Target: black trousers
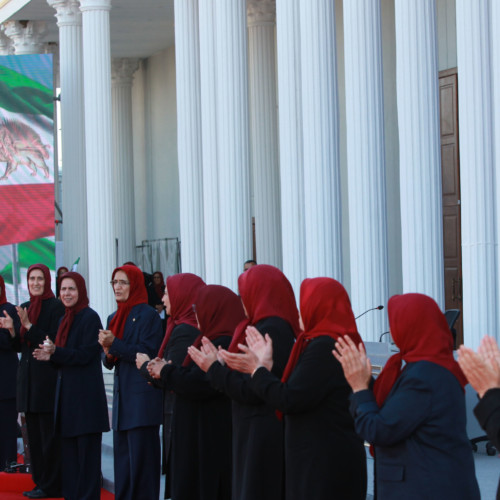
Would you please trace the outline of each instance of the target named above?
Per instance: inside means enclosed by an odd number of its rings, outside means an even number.
[[[17,420],[16,399],[12,398],[13,399],[0,400],[0,471],[4,470],[11,462],[17,462]]]
[[[159,430],[159,426],[146,426],[123,431],[113,431],[115,500],[158,500],[159,496],[161,467],[161,458]]]
[[[54,424],[54,413],[30,413],[25,413],[31,459],[32,473],[33,480],[37,487],[41,489],[50,496],[59,497],[61,490],[61,443],[59,435],[55,433]]]
[[[96,433],[66,438],[62,438],[62,492],[65,500],[99,500],[101,493],[101,449],[102,433]]]

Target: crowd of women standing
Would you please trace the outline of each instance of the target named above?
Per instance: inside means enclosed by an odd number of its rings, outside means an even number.
[[[84,279],[71,271],[60,276],[60,303],[50,291],[50,272],[39,263],[28,270],[29,303],[17,308],[0,301],[0,347],[22,352],[18,375],[17,410],[25,412],[33,458],[34,490],[25,494],[34,499],[61,493],[68,499],[99,499],[101,433],[109,429],[100,361],[114,371],[113,428],[115,491],[116,499],[158,499],[161,465],[166,475],[165,499],[188,500],[366,499],[367,484],[365,442],[371,443],[375,458],[375,490],[377,499],[448,498],[473,500],[479,497],[471,450],[465,431],[464,375],[453,356],[452,337],[442,313],[433,299],[417,293],[395,296],[387,304],[392,336],[399,349],[374,382],[346,289],[332,278],[308,278],[302,283],[298,311],[292,287],[283,273],[271,265],[254,265],[238,278],[239,296],[224,286],[205,284],[201,278],[187,272],[167,277],[162,301],[169,320],[164,334],[158,312],[150,306],[141,270],[130,263],[115,269],[110,279],[117,305],[104,330],[97,314],[90,308]],[[163,423],[163,461],[158,430]],[[2,409],[16,410],[2,402]]]

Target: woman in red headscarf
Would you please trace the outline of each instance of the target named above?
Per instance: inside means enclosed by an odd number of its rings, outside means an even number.
[[[421,294],[413,293],[393,296],[387,304],[391,334],[400,351],[389,359],[370,391],[371,367],[362,345],[358,346],[349,338],[340,339],[333,354],[342,364],[346,378],[353,390],[351,409],[358,434],[373,445],[375,453],[375,484],[377,497],[391,500],[424,498],[435,499],[447,498],[472,500],[480,498],[470,443],[467,437],[464,389],[466,381],[453,355],[453,338],[443,314],[433,299]]]
[[[62,444],[62,493],[66,500],[78,499],[99,500],[101,491],[100,479],[101,471],[101,448],[102,432],[109,432],[109,419],[101,365],[101,348],[97,342],[99,330],[103,328],[98,314],[90,308],[84,278],[76,272],[68,272],[60,277],[60,296],[66,312],[59,325],[55,343],[49,340],[33,352],[34,357],[41,361],[51,361],[58,369],[56,397],[56,427],[61,436]]]
[[[19,333],[20,321],[15,306],[7,301],[4,279],[0,276],[0,471],[13,462],[17,462],[17,422],[16,399],[16,376],[19,362],[18,357],[12,345],[12,338]],[[9,328],[5,327],[4,324],[12,328],[12,334]]]
[[[233,500],[274,500],[282,498],[284,481],[283,424],[277,419],[273,408],[251,388],[249,375],[230,370],[217,359],[217,350],[209,341],[205,339],[201,350],[193,348],[190,352],[191,357],[207,374],[214,388],[227,394],[233,401]],[[253,325],[262,333],[268,333],[274,345],[272,373],[281,378],[296,336],[299,332],[298,312],[292,287],[283,273],[277,268],[267,265],[255,265],[241,275],[238,280],[240,296],[248,319],[238,325],[228,351],[236,352],[239,344],[244,342],[245,329],[249,325]]]
[[[162,405],[161,394],[144,379],[137,370],[135,364],[136,355],[140,352],[153,356],[160,346],[162,335],[161,321],[158,314],[148,303],[147,292],[142,271],[134,265],[123,265],[113,271],[111,282],[118,308],[108,319],[107,330],[99,331],[99,341],[104,351],[104,365],[110,369],[114,367],[114,383],[112,419],[114,464],[115,496],[116,500],[158,499],[160,484],[160,465],[161,457],[159,435],[159,428],[162,418]]]
[[[346,335],[357,343],[361,343],[347,292],[339,282],[330,278],[305,279],[301,286],[300,307],[303,330],[297,338],[281,380],[272,373],[272,342],[267,335],[267,341],[254,329],[249,328],[247,340],[250,349],[244,354],[222,353],[222,357],[230,367],[252,375],[250,386],[263,400],[284,415],[285,427],[286,500],[296,500],[311,498],[318,500],[336,498],[347,500],[364,500],[366,496],[366,456],[362,440],[355,433],[353,420],[349,413],[349,397],[351,390],[343,374],[341,365],[330,355],[338,337]]]
[[[164,385],[161,380],[152,378],[149,372],[156,365],[160,365],[160,370],[165,362],[179,367],[186,358],[187,349],[200,334],[195,314],[192,307],[200,289],[206,286],[204,282],[200,277],[190,273],[180,273],[167,277],[163,300],[168,315],[169,315],[166,332],[157,357],[151,361],[149,356],[144,353],[139,353],[136,358],[136,364],[142,375],[157,388],[164,389]],[[170,389],[165,389],[163,393],[163,435],[164,471],[166,475],[165,498],[170,498],[172,482],[176,480],[172,476],[173,468],[171,442],[175,395]]]
[[[52,364],[39,361],[33,358],[33,351],[48,337],[51,341],[55,340],[60,318],[64,315],[64,307],[60,301],[56,299],[51,289],[51,276],[48,267],[42,264],[34,264],[28,268],[27,278],[30,301],[16,308],[21,322],[20,333],[13,338],[13,345],[21,355],[17,379],[17,411],[25,413],[31,459],[32,473],[35,488],[25,494],[30,498],[43,498],[47,496],[60,496],[61,486],[61,460],[60,439],[54,428],[54,412],[57,369]]]
[[[187,355],[181,366],[159,362],[150,370],[153,377],[159,377],[164,389],[175,391],[176,399],[172,430],[172,499],[181,498],[185,500],[231,500],[231,403],[228,397],[212,388],[205,373]],[[244,312],[239,297],[228,288],[217,285],[208,285],[200,289],[195,300],[196,317],[201,331],[193,343],[196,348],[200,346],[202,334],[218,347],[227,348],[237,324],[244,319]]]

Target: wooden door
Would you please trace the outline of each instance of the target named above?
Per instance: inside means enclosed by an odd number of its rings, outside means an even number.
[[[445,309],[462,309],[462,274],[461,251],[461,217],[460,194],[459,143],[458,126],[458,103],[457,68],[440,72],[439,77],[440,99],[441,149],[442,181],[443,227],[444,267],[445,297]],[[463,342],[462,313],[454,326],[457,333],[457,346]]]

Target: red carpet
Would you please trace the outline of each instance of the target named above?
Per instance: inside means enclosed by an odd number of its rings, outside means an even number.
[[[26,500],[26,497],[23,496],[21,492],[30,490],[35,487],[30,474],[20,473],[8,473],[0,472],[0,496],[1,500]],[[114,500],[114,495],[111,493],[103,489],[101,492],[101,500]]]

